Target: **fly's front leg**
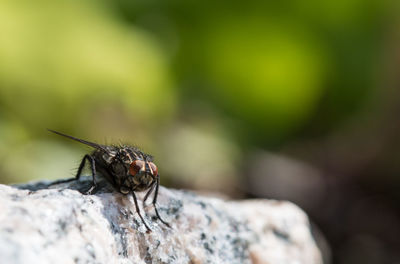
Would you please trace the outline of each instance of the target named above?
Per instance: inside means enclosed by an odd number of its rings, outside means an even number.
[[[155,192],[152,204],[153,204],[156,214],[157,218],[164,224],[169,227],[171,226],[161,218],[158,212],[156,204],[158,195],[159,183],[159,175],[157,175],[155,186]]]
[[[133,190],[132,193],[132,195],[134,199],[135,207],[136,211],[138,214],[142,222],[145,226],[147,231],[147,233],[151,232],[151,230],[144,220],[141,214],[140,209],[138,205],[137,199],[135,194]]]
[[[146,206],[146,205],[145,203],[152,192],[154,190],[155,184],[153,183],[150,187],[149,191],[145,194],[145,196],[143,200],[143,208],[147,207]]]

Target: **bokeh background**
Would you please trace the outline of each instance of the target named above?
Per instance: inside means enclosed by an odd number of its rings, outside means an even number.
[[[186,188],[218,193],[234,198],[260,198],[287,199],[299,205],[310,215],[326,258],[333,263],[400,263],[400,106],[400,9],[396,0],[315,0],[263,1],[93,0],[0,0],[0,183],[11,183],[72,177],[87,147],[49,133],[49,128],[101,143],[127,142],[139,146],[156,157],[163,185],[176,188]]]

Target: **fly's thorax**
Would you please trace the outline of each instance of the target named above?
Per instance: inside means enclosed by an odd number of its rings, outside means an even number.
[[[114,148],[108,147],[103,150],[104,149],[97,149],[92,152],[92,155],[96,161],[96,162],[101,164],[105,166],[107,166],[111,165],[114,161],[116,157],[118,152]]]
[[[93,156],[96,160],[96,162],[101,164],[104,168],[105,166],[109,172],[114,176],[122,177],[129,175],[129,167],[132,162],[132,158],[121,148],[113,146],[108,146],[105,151],[101,150],[96,150],[93,152]]]

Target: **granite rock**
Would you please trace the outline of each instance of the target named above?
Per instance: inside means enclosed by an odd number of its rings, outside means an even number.
[[[262,200],[227,201],[217,198],[201,196],[193,192],[169,189],[161,187],[158,199],[159,214],[172,226],[169,228],[156,219],[154,210],[150,203],[142,210],[144,217],[153,232],[147,233],[136,212],[132,197],[115,192],[104,182],[100,183],[100,189],[95,195],[86,195],[82,194],[91,182],[87,179],[69,184],[51,185],[48,181],[16,186],[0,185],[0,262],[9,264],[86,263],[202,263],[307,264],[322,264],[321,254],[312,236],[308,219],[304,212],[292,203],[282,201]],[[140,206],[143,194],[138,194]]]

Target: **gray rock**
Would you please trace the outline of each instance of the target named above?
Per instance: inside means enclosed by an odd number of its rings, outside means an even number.
[[[101,181],[101,189],[94,195],[85,195],[79,192],[89,188],[89,179],[83,181],[60,185],[51,186],[45,182],[16,186],[0,185],[0,262],[10,264],[85,263],[219,263],[318,264],[322,263],[321,255],[311,235],[309,222],[305,213],[296,206],[288,202],[265,200],[225,201],[220,199],[201,196],[188,191],[174,190],[161,187],[158,199],[159,214],[172,226],[169,228],[156,219],[154,210],[150,204],[145,209],[145,220],[153,231],[148,234],[136,213],[132,197],[115,192],[105,183]],[[144,196],[139,194],[139,200]]]

